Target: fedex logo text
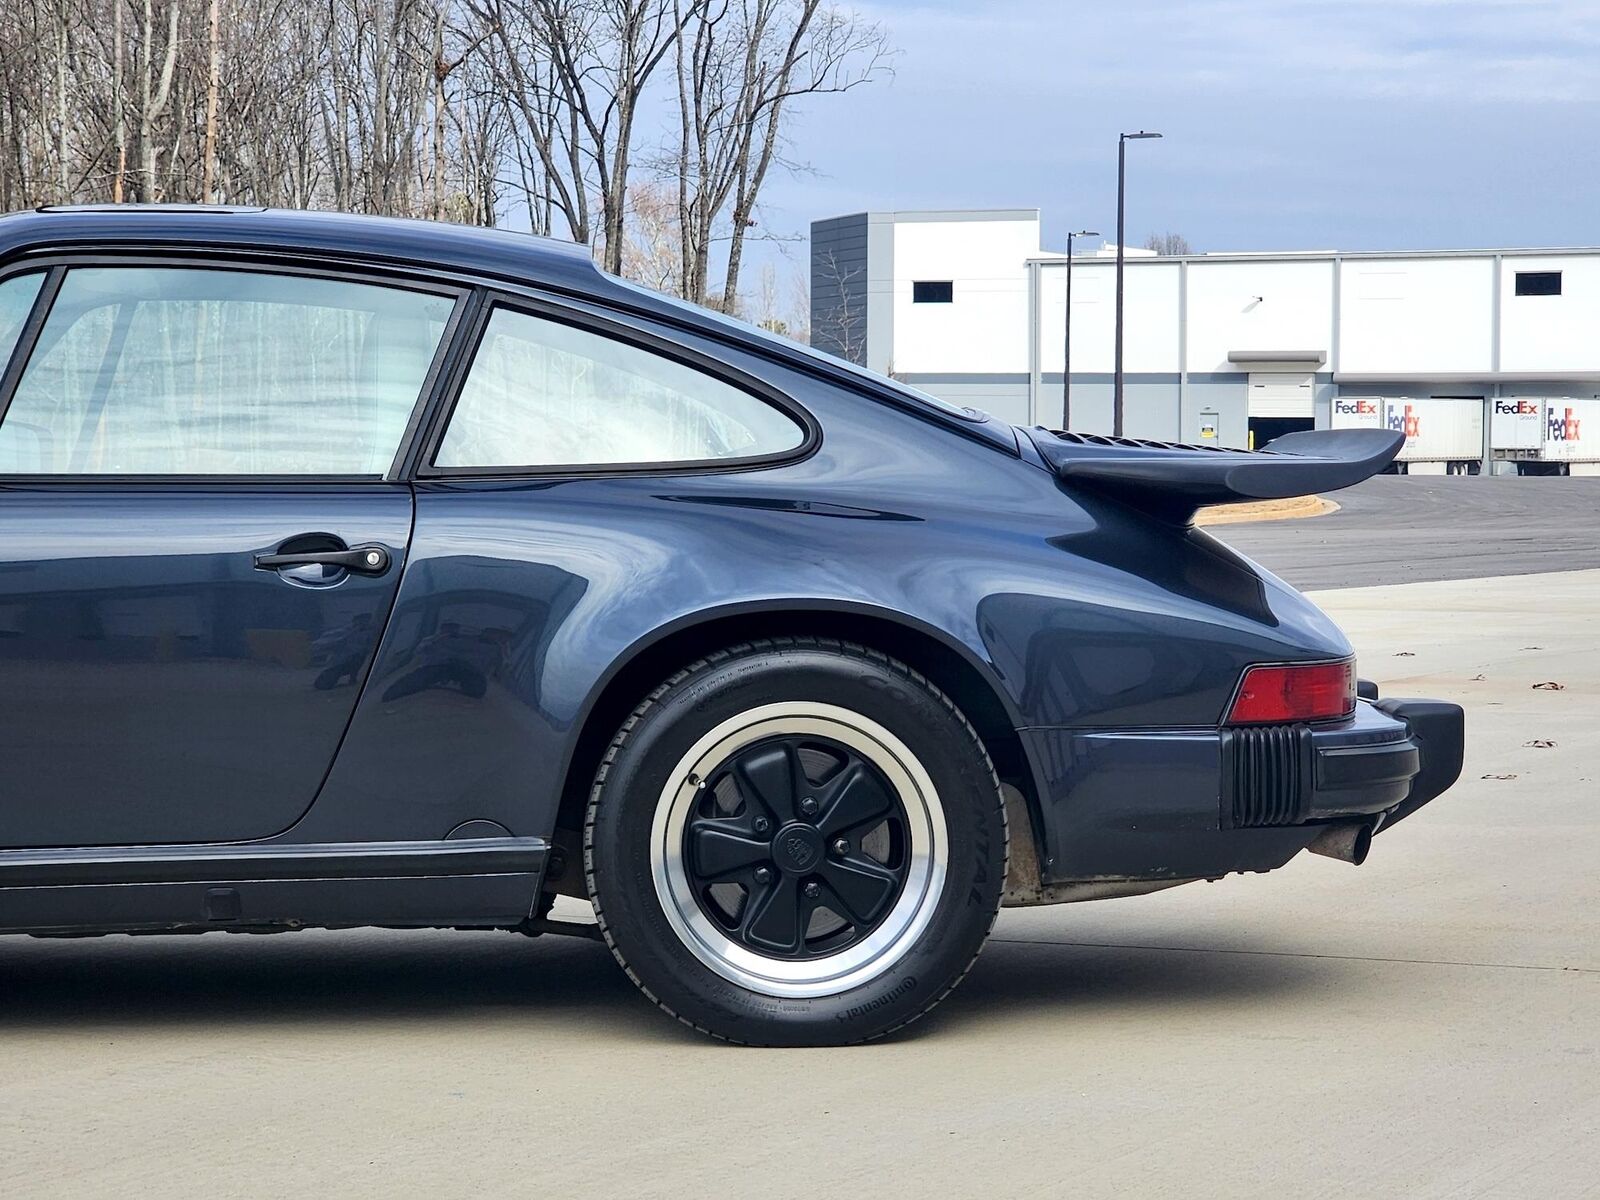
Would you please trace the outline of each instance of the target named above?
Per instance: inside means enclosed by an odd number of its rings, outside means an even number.
[[[1410,403],[1404,405],[1403,411],[1394,407],[1390,408],[1386,423],[1388,430],[1401,431],[1408,440],[1420,436],[1420,414],[1415,411]]]
[[[1494,404],[1494,413],[1498,415],[1534,415],[1539,413],[1540,407],[1536,402],[1524,399],[1515,400],[1505,399],[1495,399]]]
[[[1363,399],[1347,400],[1335,398],[1334,403],[1334,411],[1341,415],[1376,415],[1378,411],[1378,405],[1376,401]]]
[[[1546,420],[1546,435],[1548,441],[1576,442],[1580,436],[1580,420],[1569,406],[1559,413],[1553,405],[1548,412]]]

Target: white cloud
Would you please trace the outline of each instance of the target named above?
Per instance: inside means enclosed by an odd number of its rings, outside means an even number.
[[[1139,84],[1156,93],[1195,88],[1244,94],[1293,87],[1298,94],[1523,103],[1585,103],[1600,100],[1600,5],[1591,0],[1124,0],[1119,4],[1013,0],[948,7],[924,2],[904,5],[881,1],[868,7],[907,51],[902,67],[924,78],[932,59],[945,86],[978,77],[1009,61],[1014,72],[1009,81],[1029,92],[1050,93],[1054,82],[1099,86]]]
[[[1051,245],[1071,223],[1106,229],[1115,192],[1116,132],[1143,125],[1168,135],[1132,154],[1128,220],[1135,233],[1177,229],[1205,248],[1382,248],[1502,244],[1592,244],[1600,159],[1593,152],[1600,98],[1600,0],[842,0],[884,23],[901,50],[895,80],[805,107],[796,128],[794,156],[816,167],[816,174],[775,179],[769,195],[772,224],[800,227],[813,217],[872,208],[1042,206]]]

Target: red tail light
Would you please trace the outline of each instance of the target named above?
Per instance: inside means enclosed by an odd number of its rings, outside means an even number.
[[[1309,665],[1259,666],[1248,669],[1227,717],[1228,724],[1282,723],[1343,717],[1354,711],[1356,699],[1355,665],[1351,660],[1337,663]]]

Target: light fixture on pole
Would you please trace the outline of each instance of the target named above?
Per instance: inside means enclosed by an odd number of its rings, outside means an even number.
[[[1064,431],[1070,429],[1071,343],[1073,244],[1075,238],[1099,236],[1098,231],[1080,230],[1067,232],[1064,335],[1063,388],[1063,408],[1062,427]]]
[[[1123,370],[1123,319],[1125,224],[1125,149],[1127,140],[1161,139],[1162,133],[1142,131],[1119,134],[1118,168],[1116,275],[1113,419],[1113,436],[1122,436],[1124,431]]]

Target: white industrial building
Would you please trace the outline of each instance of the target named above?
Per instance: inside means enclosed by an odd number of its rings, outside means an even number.
[[[1411,471],[1477,470],[1484,459],[1523,462],[1525,470],[1600,471],[1600,248],[1394,252],[1211,253],[1169,258],[1131,249],[1125,258],[1124,433],[1134,437],[1246,446],[1294,429],[1354,424],[1387,424],[1406,430]],[[980,408],[1017,423],[1062,427],[1067,258],[1040,250],[1038,209],[864,213],[812,223],[812,343],[954,402]],[[1111,432],[1115,278],[1114,249],[1101,247],[1076,254],[1072,263],[1070,427],[1080,432]]]

